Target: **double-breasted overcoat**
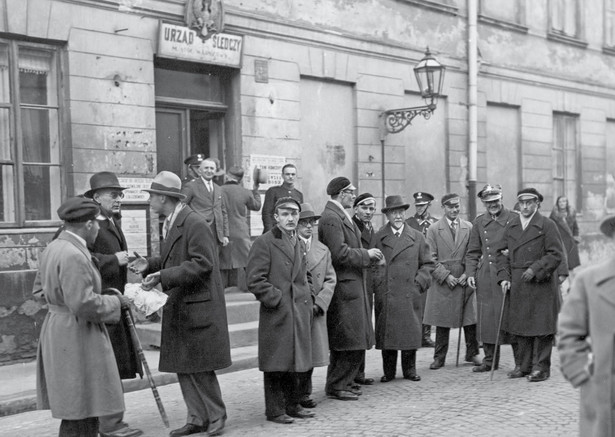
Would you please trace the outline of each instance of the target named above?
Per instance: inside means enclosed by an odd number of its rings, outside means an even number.
[[[220,186],[214,183],[212,193],[208,190],[201,176],[188,182],[182,188],[182,193],[186,196],[183,202],[190,206],[193,210],[202,215],[210,226],[212,231],[217,238],[218,243],[221,244],[224,237],[229,237],[229,225],[226,204]]]
[[[385,265],[378,265],[374,270],[374,286],[376,326],[375,330],[376,348],[388,350],[415,350],[420,348],[422,339],[421,300],[420,296],[428,289],[431,283],[431,275],[434,265],[429,248],[422,234],[414,229],[406,225],[398,238],[394,234],[389,223],[375,234],[375,247],[381,250],[386,261]]]
[[[248,289],[260,303],[258,338],[258,349],[259,369],[264,372],[305,372],[312,369],[311,328],[313,309],[313,300],[308,277],[307,261],[298,241],[294,246],[284,238],[279,227],[276,226],[256,239],[250,251],[247,268],[247,277]]]

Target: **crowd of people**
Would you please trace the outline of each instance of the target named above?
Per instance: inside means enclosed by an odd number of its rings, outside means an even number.
[[[550,378],[552,349],[562,302],[560,285],[579,264],[576,215],[564,197],[558,199],[549,219],[539,211],[544,196],[531,186],[517,192],[518,212],[505,208],[500,185],[487,185],[477,194],[485,209],[471,222],[461,219],[461,196],[446,192],[441,198],[442,218],[433,218],[429,211],[435,196],[425,192],[413,193],[414,215],[401,195],[388,195],[380,209],[387,222],[378,231],[371,222],[378,209],[375,195],[358,192],[351,180],[342,176],[333,178],[326,187],[327,202],[321,214],[315,211],[295,186],[297,167],[289,163],[282,168],[283,185],[268,188],[262,206],[263,234],[251,241],[247,214],[261,209],[258,179],[250,190],[242,187],[243,169],[232,166],[222,187],[214,181],[220,176],[219,162],[196,154],[186,161],[195,178],[184,182],[176,174],[163,170],[154,178],[148,191],[150,208],[163,219],[160,255],[146,258],[128,252],[119,217],[124,188],[112,172],[95,173],[84,195],[66,200],[57,212],[65,225],[43,253],[34,291],[46,299],[49,309],[39,342],[37,387],[40,407],[51,409],[53,417],[61,419],[60,436],[136,437],[142,433],[123,422],[124,405],[120,381],[143,373],[120,315],[130,306],[123,294],[128,269],[143,276],[142,289],[161,288],[169,297],[163,309],[159,371],[176,373],[187,408],[186,425],[169,433],[173,437],[202,433],[215,436],[223,432],[227,415],[215,371],[231,365],[224,292],[228,285],[239,285],[259,300],[258,363],[264,376],[265,419],[281,425],[316,416],[311,377],[314,367],[328,366],[324,390],[328,398],[354,402],[375,379],[366,375],[365,352],[374,346],[382,352],[382,384],[397,377],[397,356],[401,353],[401,376],[414,383],[421,380],[416,367],[416,351],[421,347],[434,347],[432,371],[447,365],[450,329],[463,328],[465,347],[463,359],[473,364],[472,373],[498,370],[500,345],[511,344],[515,368],[507,376],[539,383]],[[575,319],[576,313],[567,309],[562,326],[563,363],[577,386],[589,377],[574,355],[588,323]],[[574,305],[587,304],[573,285]],[[581,276],[574,284],[587,285],[588,276]],[[612,269],[600,277],[612,279]]]

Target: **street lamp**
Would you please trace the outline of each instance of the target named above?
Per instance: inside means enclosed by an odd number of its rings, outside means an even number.
[[[421,95],[425,102],[425,105],[421,106],[388,110],[381,114],[384,118],[384,122],[385,128],[388,133],[398,133],[405,129],[417,115],[422,115],[425,119],[429,119],[436,108],[436,103],[439,96],[440,98],[444,77],[445,67],[438,62],[427,48],[424,57],[414,69],[414,71]]]

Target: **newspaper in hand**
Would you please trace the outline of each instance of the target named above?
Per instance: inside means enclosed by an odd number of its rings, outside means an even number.
[[[142,290],[140,283],[128,283],[126,285],[124,295],[128,297],[133,303],[136,309],[148,316],[154,313],[164,306],[168,296],[155,288],[149,291]]]

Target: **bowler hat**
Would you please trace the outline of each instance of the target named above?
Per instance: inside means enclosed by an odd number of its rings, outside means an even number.
[[[73,223],[85,222],[89,220],[94,220],[100,213],[100,209],[97,203],[88,198],[80,197],[71,197],[61,204],[57,211],[59,218],[66,222]]]
[[[127,188],[120,186],[117,176],[111,172],[105,171],[96,173],[90,178],[90,190],[86,191],[84,194],[85,197],[92,198],[96,190],[103,189],[114,189],[123,190]]]
[[[477,195],[482,201],[487,202],[498,200],[502,198],[502,189],[501,185],[497,185],[493,186],[489,184],[486,184],[481,191],[478,192]]]
[[[333,196],[338,194],[345,189],[355,189],[351,182],[348,178],[341,176],[342,177],[337,177],[331,180],[327,186],[326,190],[328,195]]]
[[[238,179],[242,179],[244,175],[244,171],[241,167],[237,166],[233,166],[228,169],[228,174]]]
[[[310,219],[318,220],[321,216],[316,214],[314,211],[313,207],[308,203],[303,203],[300,205],[301,211],[299,216],[299,220]]]
[[[434,196],[428,193],[424,192],[417,192],[413,194],[414,200],[414,204],[417,205],[422,205],[427,204],[434,200]]]
[[[519,200],[528,200],[532,198],[536,199],[539,201],[537,202],[542,202],[544,198],[542,194],[538,192],[535,188],[531,187],[527,188],[525,188],[518,191],[517,198]]]
[[[381,208],[381,212],[386,214],[390,210],[403,208],[405,210],[409,209],[409,204],[403,202],[401,195],[392,195],[386,197],[385,202],[385,207]]]
[[[181,199],[185,199],[185,195],[181,193],[181,179],[175,174],[169,171],[161,171],[156,175],[151,184],[151,188],[142,190],[150,193],[154,193],[164,195]]]
[[[615,215],[610,215],[612,216],[608,216],[601,222],[600,226],[600,230],[602,233],[608,237],[612,237],[615,232]]]
[[[356,197],[354,202],[353,207],[356,207],[364,203],[374,202],[374,206],[376,202],[376,201],[374,197],[371,193],[363,193]]]

